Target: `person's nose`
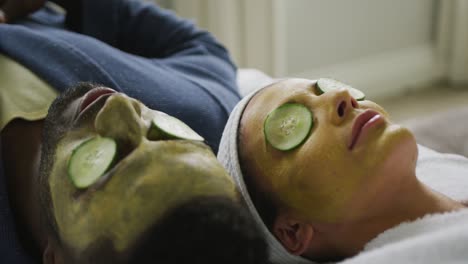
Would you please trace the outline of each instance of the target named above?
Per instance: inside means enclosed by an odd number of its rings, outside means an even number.
[[[354,109],[358,108],[358,102],[353,98],[349,92],[349,90],[345,88],[341,88],[334,91],[328,92],[330,101],[329,106],[329,114],[332,124],[338,125],[342,123]]]
[[[113,138],[123,145],[133,148],[139,144],[146,132],[147,128],[141,119],[141,110],[138,105],[127,97],[122,95],[116,95],[108,98],[104,106],[97,115],[95,121],[95,126],[96,130],[101,136],[105,136]]]

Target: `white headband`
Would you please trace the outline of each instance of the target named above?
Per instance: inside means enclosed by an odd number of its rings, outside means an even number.
[[[251,199],[245,184],[239,161],[237,144],[239,123],[244,110],[250,100],[258,91],[255,91],[246,96],[236,105],[229,118],[223,133],[219,148],[218,159],[226,169],[234,180],[247,206],[250,213],[262,231],[267,242],[269,250],[269,257],[271,262],[275,264],[312,264],[314,263],[302,257],[290,254],[270,232],[262,220]]]

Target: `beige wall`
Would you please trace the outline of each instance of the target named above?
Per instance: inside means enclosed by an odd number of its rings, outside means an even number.
[[[372,97],[392,96],[403,93],[410,87],[415,87],[442,78],[446,72],[437,55],[437,43],[435,35],[439,6],[442,0],[157,0],[165,3],[182,16],[194,19],[214,34],[228,48],[239,67],[257,68],[275,77],[289,77],[293,76],[307,78],[332,77],[342,80],[358,87]]]
[[[289,0],[285,5],[287,49],[287,73],[301,72],[305,70],[352,60],[381,53],[419,45],[430,42],[432,37],[434,2],[430,0],[354,0],[350,1],[336,0]]]

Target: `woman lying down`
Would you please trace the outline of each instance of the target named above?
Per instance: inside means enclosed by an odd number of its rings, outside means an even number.
[[[379,105],[367,100],[362,92],[342,83],[329,79],[315,81],[300,79],[287,79],[268,86],[245,97],[233,111],[224,133],[218,157],[229,171],[239,186],[250,211],[264,231],[270,247],[270,258],[273,263],[304,263],[345,260],[351,263],[401,263],[405,261],[429,263],[445,263],[452,260],[468,260],[468,210],[463,202],[468,200],[468,159],[455,155],[444,155],[417,145],[414,137],[409,130],[391,122],[387,113]]]

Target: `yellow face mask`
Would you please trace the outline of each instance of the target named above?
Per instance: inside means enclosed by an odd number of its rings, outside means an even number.
[[[217,161],[210,149],[203,143],[185,140],[148,140],[146,136],[155,111],[149,109],[138,101],[121,94],[116,94],[109,97],[99,111],[77,121],[73,129],[67,132],[57,145],[55,152],[55,158],[49,178],[49,182],[54,214],[61,240],[76,252],[81,252],[92,246],[95,241],[104,238],[112,242],[115,249],[120,253],[130,246],[167,211],[191,199],[202,196],[221,196],[237,200],[237,195],[234,184],[227,173]],[[68,176],[68,162],[73,152],[81,143],[98,135],[115,139],[119,150],[119,161],[106,173],[105,180],[100,181],[84,190],[77,189]]]
[[[413,149],[416,145],[412,134],[406,129],[391,123],[386,112],[378,105],[369,101],[356,102],[345,88],[323,93],[318,92],[315,81],[300,79],[289,79],[266,88],[252,98],[244,112],[240,126],[240,152],[243,157],[243,165],[262,187],[273,194],[282,210],[287,210],[301,218],[317,221],[336,222],[353,219],[358,210],[362,210],[371,202],[372,198],[389,181],[378,176],[385,170],[391,170],[390,164],[394,164],[402,152],[402,146]],[[272,146],[265,137],[264,125],[269,113],[288,103],[302,105],[313,113],[313,127],[304,142],[294,149],[282,151]],[[354,128],[357,118],[364,113],[359,122],[358,129]],[[375,116],[376,122],[363,125]],[[415,165],[413,157],[408,157],[411,166]],[[408,155],[413,155],[415,151],[410,151]]]

